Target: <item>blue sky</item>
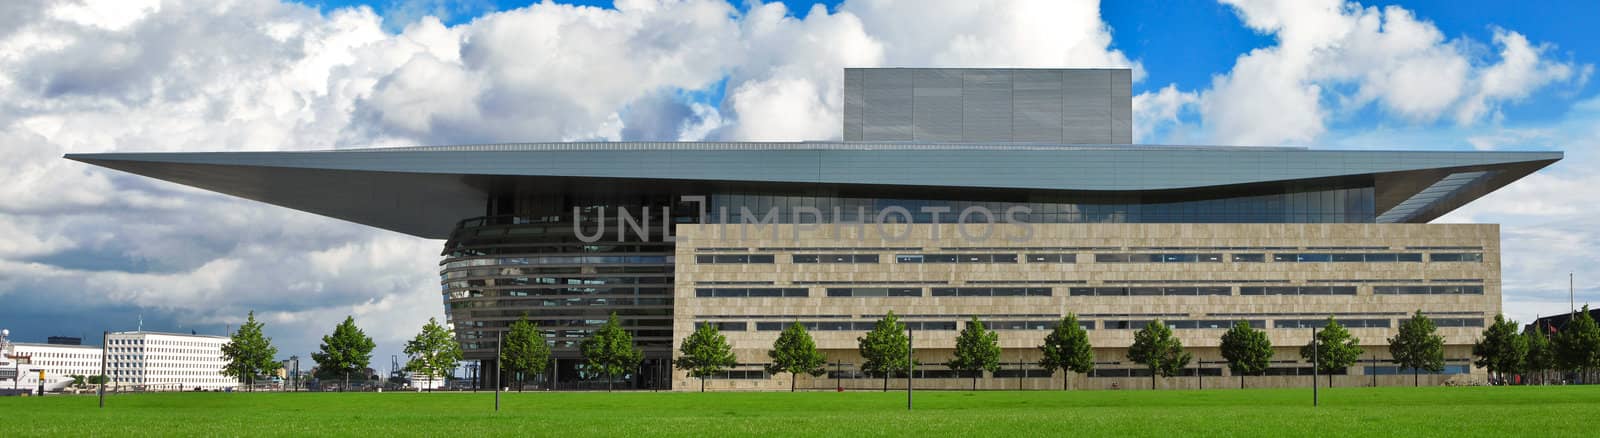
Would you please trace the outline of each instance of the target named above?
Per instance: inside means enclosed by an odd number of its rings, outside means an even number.
[[[1134,86],[1136,140],[1153,144],[1300,145],[1335,148],[1565,150],[1564,161],[1463,208],[1440,221],[1502,223],[1504,309],[1521,320],[1566,309],[1566,273],[1579,272],[1578,300],[1600,302],[1600,288],[1583,271],[1600,263],[1600,127],[1600,92],[1590,78],[1600,59],[1600,38],[1592,37],[1600,1],[1366,1],[1357,5],[1326,0],[1260,1],[915,0],[834,2],[815,15],[810,2],[788,1],[786,17],[762,2],[693,0],[594,15],[522,2],[414,0],[410,1],[252,0],[233,2],[126,0],[11,0],[0,19],[0,323],[24,340],[132,328],[142,315],[148,329],[220,333],[255,309],[286,352],[306,353],[347,314],[379,339],[379,357],[397,353],[401,341],[430,317],[442,317],[436,271],[441,244],[61,160],[66,152],[294,150],[398,145],[565,140],[826,140],[839,136],[841,70],[847,66],[1136,66],[1144,75]],[[365,4],[376,16],[350,9]]]

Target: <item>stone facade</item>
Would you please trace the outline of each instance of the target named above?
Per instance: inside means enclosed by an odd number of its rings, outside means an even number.
[[[917,380],[917,388],[969,389],[973,380],[952,375],[942,364],[951,354],[958,328],[973,315],[992,325],[1012,325],[999,331],[1003,370],[976,380],[978,389],[1150,388],[1150,377],[1114,377],[1141,368],[1123,356],[1136,330],[1109,327],[1155,319],[1198,327],[1173,330],[1200,363],[1201,376],[1154,379],[1161,388],[1239,387],[1240,379],[1229,374],[1217,349],[1224,328],[1203,328],[1208,324],[1243,319],[1262,325],[1277,348],[1274,375],[1245,377],[1246,386],[1306,386],[1311,377],[1300,376],[1298,347],[1308,342],[1313,330],[1298,321],[1338,318],[1372,325],[1348,328],[1366,352],[1360,363],[1332,379],[1335,386],[1412,384],[1412,375],[1395,375],[1385,342],[1410,313],[1419,310],[1440,321],[1449,372],[1422,376],[1421,384],[1484,376],[1467,362],[1473,340],[1500,308],[1499,226],[1490,224],[1062,224],[996,225],[984,237],[986,225],[940,225],[869,225],[677,226],[674,348],[701,322],[727,323],[726,335],[741,363],[734,373],[707,381],[708,390],[778,390],[789,388],[789,375],[770,376],[758,371],[779,331],[771,329],[796,321],[851,325],[852,329],[822,329],[810,331],[832,364],[829,376],[800,376],[797,387],[808,389],[881,389],[883,380],[852,376],[863,327],[891,310],[907,322],[928,324],[915,335],[916,356],[930,377]],[[1096,348],[1097,372],[1112,376],[1038,376],[1036,347],[1048,331],[1039,325],[1070,312],[1095,323],[1089,337]],[[713,289],[805,288],[804,297],[706,297]],[[987,263],[911,263],[900,256],[1012,254]],[[1009,289],[1005,296],[935,296],[934,288],[982,288],[1034,288],[1025,294]],[[795,255],[877,255],[877,263],[793,263]],[[830,296],[829,288],[916,289],[917,296]],[[703,255],[774,255],[770,263],[703,263]],[[1139,289],[1127,296],[1092,296],[1078,292],[1119,286]],[[672,388],[695,391],[700,382],[676,370]],[[1072,262],[1034,262],[1030,255],[1071,255]],[[1186,295],[1133,296],[1167,287]],[[1213,295],[1187,295],[1192,287],[1208,287]],[[1261,255],[1262,261],[1235,261],[1235,255]],[[1378,254],[1373,261],[1347,261],[1362,254]],[[1293,287],[1312,295],[1275,294]],[[1461,253],[1469,261],[1437,261]],[[905,387],[904,379],[891,379],[888,387]],[[1389,261],[1389,253],[1417,261]],[[1176,262],[1137,261],[1151,256]],[[1125,253],[1136,261],[1113,262]],[[1343,261],[1320,261],[1325,253]]]

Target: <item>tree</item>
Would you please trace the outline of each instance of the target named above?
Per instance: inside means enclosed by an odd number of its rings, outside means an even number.
[[[317,364],[318,368],[341,375],[344,381],[341,391],[349,386],[349,373],[362,373],[370,364],[371,353],[375,346],[373,340],[354,324],[353,317],[347,316],[346,320],[339,324],[330,335],[323,336],[320,351],[312,353],[312,358]]]
[[[1227,361],[1231,372],[1240,377],[1240,389],[1245,387],[1244,375],[1257,374],[1264,373],[1269,366],[1274,354],[1270,340],[1264,331],[1255,329],[1246,320],[1239,320],[1222,336],[1220,346],[1221,354]]]
[[[972,389],[976,391],[976,381],[983,371],[996,372],[999,368],[999,361],[1001,350],[998,344],[998,335],[995,331],[986,329],[976,316],[973,316],[966,326],[958,335],[954,356],[946,365],[953,370],[971,373]]]
[[[685,339],[679,349],[681,356],[674,362],[677,368],[689,371],[690,375],[699,378],[701,385],[700,391],[704,392],[706,378],[724,369],[737,365],[736,359],[725,337],[716,326],[710,323],[702,323],[692,334]]]
[[[795,391],[797,377],[801,372],[814,376],[819,376],[825,373],[826,357],[817,350],[813,339],[802,324],[795,322],[783,331],[775,342],[772,349],[767,353],[772,362],[767,368],[767,372],[775,374],[782,372],[791,373],[791,392]]]
[[[1536,323],[1523,331],[1522,335],[1527,346],[1527,351],[1521,368],[1526,372],[1535,372],[1539,374],[1541,384],[1545,383],[1545,373],[1555,367],[1556,362],[1554,348],[1545,326]]]
[[[105,385],[109,380],[107,376],[103,375],[95,375],[93,376],[88,376],[86,380],[87,384],[98,385]]]
[[[889,377],[896,372],[909,372],[911,365],[907,357],[910,348],[905,325],[899,322],[893,312],[889,311],[884,317],[876,322],[872,330],[862,337],[858,337],[858,348],[863,360],[861,370],[868,375],[883,378],[883,391],[887,391]]]
[[[1528,340],[1518,333],[1518,322],[1507,320],[1501,314],[1496,316],[1494,323],[1484,330],[1481,339],[1474,344],[1472,354],[1478,358],[1474,363],[1478,367],[1487,369],[1491,376],[1497,376],[1504,384],[1509,384],[1508,374],[1520,373],[1528,351]]]
[[[272,372],[282,366],[276,361],[277,349],[271,343],[271,339],[264,336],[263,331],[264,324],[255,320],[253,310],[248,315],[247,320],[230,336],[230,341],[222,346],[223,360],[227,361],[221,374],[239,379],[249,391],[256,377]]]
[[[1584,383],[1589,383],[1587,379],[1590,370],[1600,366],[1600,331],[1595,321],[1589,314],[1589,308],[1586,304],[1580,312],[1576,313],[1560,331],[1555,335],[1552,343],[1556,354],[1556,362],[1562,369],[1578,372],[1585,378]]]
[[[456,367],[462,357],[460,345],[455,341],[453,331],[437,323],[436,318],[432,318],[412,340],[407,342],[404,352],[411,357],[405,367],[406,371],[423,374],[431,391],[432,383],[435,377],[443,377]]]
[[[1152,389],[1156,388],[1156,376],[1169,377],[1179,374],[1192,358],[1192,354],[1184,351],[1181,341],[1172,336],[1172,331],[1164,322],[1158,319],[1150,322],[1135,334],[1135,340],[1127,352],[1127,358],[1136,363],[1145,365],[1151,370]]]
[[[1318,370],[1328,376],[1329,387],[1333,387],[1333,374],[1338,371],[1345,370],[1356,362],[1363,351],[1358,345],[1359,339],[1351,337],[1348,331],[1331,316],[1327,320],[1324,328],[1317,332],[1314,340],[1309,343],[1301,348],[1300,355],[1305,361],[1313,361],[1317,364]]]
[[[550,346],[536,324],[529,321],[525,314],[521,319],[512,323],[501,342],[500,362],[502,369],[510,371],[517,376],[519,393],[529,377],[542,374],[548,366],[550,357]]]
[[[86,376],[82,375],[67,375],[71,380],[70,386],[76,388],[84,388],[87,383]]]
[[[1436,333],[1436,325],[1418,309],[1413,317],[1402,322],[1395,337],[1388,339],[1391,356],[1401,367],[1413,369],[1415,387],[1420,385],[1420,370],[1426,370],[1433,374],[1443,370],[1443,338]]]
[[[1044,337],[1043,344],[1038,347],[1041,352],[1041,358],[1038,363],[1045,370],[1052,373],[1057,369],[1061,370],[1064,376],[1063,389],[1068,389],[1071,376],[1066,373],[1074,372],[1082,374],[1091,372],[1094,368],[1094,354],[1086,332],[1078,322],[1075,314],[1070,313],[1059,321],[1054,329]]]
[[[590,337],[583,340],[580,344],[580,349],[591,369],[599,371],[607,377],[607,390],[611,390],[615,376],[632,371],[643,359],[643,354],[634,344],[632,335],[622,328],[616,314],[612,313],[606,322]]]

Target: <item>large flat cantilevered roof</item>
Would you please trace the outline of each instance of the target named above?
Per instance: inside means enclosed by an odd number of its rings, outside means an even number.
[[[1373,179],[1378,187],[1378,213],[1392,222],[1425,222],[1562,158],[1561,152],[1319,150],[1290,148],[1117,145],[984,144],[864,142],[579,142],[410,147],[293,152],[111,153],[67,155],[69,159],[428,238],[444,238],[458,219],[482,215],[489,190],[484,177],[535,177],[547,179],[606,180],[625,189],[635,183],[641,189],[667,181],[735,184],[848,186],[857,188],[898,187],[1035,191],[1154,192],[1359,177]]]

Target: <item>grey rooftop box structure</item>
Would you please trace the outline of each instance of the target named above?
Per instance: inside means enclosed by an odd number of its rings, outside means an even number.
[[[848,141],[885,141],[975,143],[1117,144],[1131,144],[1131,71],[1127,69],[978,69],[956,68],[851,68],[845,70],[843,140]]]

